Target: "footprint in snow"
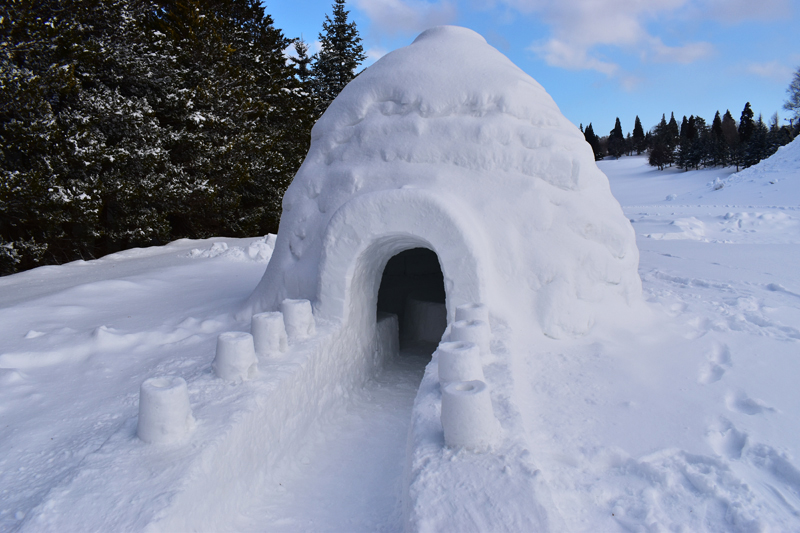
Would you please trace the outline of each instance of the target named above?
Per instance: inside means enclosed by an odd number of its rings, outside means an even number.
[[[730,351],[727,345],[723,344],[716,344],[708,354],[708,360],[702,367],[697,381],[702,384],[709,384],[719,381],[731,366],[731,358]]]
[[[730,421],[722,416],[718,424],[710,428],[707,434],[708,441],[714,451],[719,455],[728,459],[740,459],[748,440],[748,434],[737,430]]]
[[[751,415],[761,414],[767,412],[776,412],[776,409],[770,407],[761,400],[751,398],[743,392],[736,393],[729,393],[726,398],[726,405],[730,411]]]

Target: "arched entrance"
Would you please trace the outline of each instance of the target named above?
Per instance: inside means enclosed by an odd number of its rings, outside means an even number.
[[[402,353],[412,353],[422,355],[430,355],[440,340],[447,325],[446,294],[442,270],[436,253],[429,249],[420,247],[405,250],[391,257],[384,268],[378,292],[377,305],[378,320],[383,313],[393,314],[398,317],[400,346]]]
[[[443,198],[418,189],[397,189],[361,195],[349,201],[333,215],[325,232],[320,260],[315,309],[322,317],[342,321],[346,325],[360,330],[374,324],[379,290],[387,266],[392,257],[401,256],[406,264],[412,256],[420,256],[411,260],[410,269],[436,265],[444,287],[427,292],[428,296],[438,291],[437,302],[445,301],[448,319],[452,320],[457,305],[475,302],[489,302],[485,281],[491,278],[481,252],[484,239],[480,228],[476,226],[469,210]]]

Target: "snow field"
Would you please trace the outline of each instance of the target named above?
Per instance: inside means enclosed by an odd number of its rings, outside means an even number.
[[[310,531],[485,530],[500,522],[512,530],[575,531],[685,530],[690,531],[794,531],[800,523],[800,449],[797,342],[800,338],[800,289],[796,272],[800,251],[797,227],[757,226],[740,241],[651,238],[650,233],[667,233],[675,219],[693,217],[713,225],[730,213],[794,214],[800,204],[796,174],[785,173],[779,183],[796,186],[761,206],[752,199],[772,186],[768,182],[740,180],[712,193],[715,171],[657,173],[636,157],[600,163],[627,216],[635,220],[647,312],[626,326],[598,324],[588,337],[558,341],[535,335],[514,341],[503,323],[492,322],[491,356],[480,359],[504,440],[488,454],[445,447],[441,423],[440,350],[422,372],[420,358],[398,358],[365,384],[324,393],[307,390],[316,378],[310,356],[298,356],[314,339],[259,359],[259,377],[235,386],[215,378],[210,367],[219,333],[247,330],[247,322],[232,318],[263,273],[264,264],[248,257],[249,240],[225,240],[242,254],[191,257],[191,250],[208,251],[218,239],[123,252],[99,260],[38,269],[0,280],[0,380],[0,529],[5,531],[166,530],[195,513],[208,529],[246,531]],[[174,445],[147,445],[136,437],[139,387],[147,378],[165,375],[184,377],[197,424],[188,439]],[[325,395],[326,408],[306,402],[309,394]],[[217,463],[217,456],[242,457],[232,465]],[[709,195],[727,192],[732,201],[718,202]],[[299,373],[306,381],[278,385]],[[398,507],[405,482],[409,497]],[[258,474],[251,465],[272,465]],[[665,199],[680,192],[680,204]],[[280,446],[263,448],[274,437]],[[323,322],[316,339],[327,333]]]

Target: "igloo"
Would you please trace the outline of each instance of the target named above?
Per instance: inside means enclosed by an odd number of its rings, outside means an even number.
[[[249,312],[276,311],[284,299],[309,299],[317,317],[338,322],[357,336],[368,336],[380,308],[403,315],[401,323],[434,324],[432,335],[454,320],[457,306],[478,302],[487,305],[493,320],[558,339],[586,333],[598,317],[640,298],[641,290],[635,236],[581,132],[565,118],[542,87],[476,33],[466,28],[443,26],[426,30],[410,45],[390,53],[365,70],[344,89],[313,128],[310,151],[283,199],[283,213],[272,260],[248,305]],[[417,307],[407,310],[409,294]]]

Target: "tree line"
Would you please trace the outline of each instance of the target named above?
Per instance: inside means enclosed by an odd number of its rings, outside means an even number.
[[[756,118],[749,102],[745,106],[737,123],[728,109],[722,117],[717,111],[710,125],[700,116],[684,116],[679,126],[673,112],[668,122],[664,113],[660,122],[647,132],[643,130],[640,119],[636,116],[633,132],[624,136],[619,117],[608,136],[598,137],[595,133],[591,122],[585,129],[580,126],[586,140],[591,146],[597,161],[609,156],[617,158],[621,156],[647,153],[649,164],[662,170],[673,165],[685,170],[721,166],[735,166],[737,170],[752,166],[774,154],[780,147],[792,141],[800,132],[800,119],[787,125],[781,125],[776,112],[766,124],[761,115]],[[789,90],[790,98],[784,108],[800,113],[800,68]]]
[[[202,238],[219,235],[244,237],[277,231],[282,197],[309,148],[311,126],[356,72],[365,57],[355,23],[349,22],[344,0],[334,0],[332,12],[322,23],[319,52],[309,57],[307,43],[284,36],[258,0],[8,0],[0,10],[0,275],[43,265],[92,258],[130,247],[162,244],[180,238]],[[294,43],[295,55],[287,60],[286,52]]]

